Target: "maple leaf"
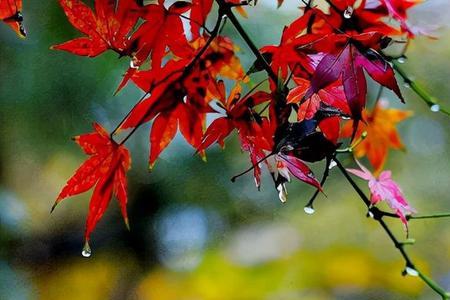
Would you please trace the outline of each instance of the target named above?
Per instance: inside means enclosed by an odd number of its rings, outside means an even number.
[[[411,38],[419,31],[410,25],[407,19],[407,10],[416,5],[423,2],[423,0],[367,0],[365,7],[369,10],[377,10],[379,11],[385,9],[387,14],[399,22],[403,31],[408,33]]]
[[[351,0],[336,0],[332,2],[334,8],[330,10],[330,14],[327,19],[330,24],[335,28],[348,34],[355,34],[375,32],[385,35],[397,35],[401,34],[401,31],[384,21],[387,15],[385,11],[367,9],[367,7],[373,5],[366,0],[361,1]]]
[[[192,6],[190,14],[190,18],[191,22],[190,21],[191,32],[193,39],[194,40],[200,37],[200,28],[204,25],[208,15],[210,12],[212,7],[213,1],[214,0],[193,0],[192,2]]]
[[[312,119],[320,107],[320,104],[323,103],[341,110],[343,114],[348,114],[350,113],[348,105],[346,101],[343,87],[340,82],[336,82],[318,91],[318,93],[314,94],[309,98],[305,100],[305,95],[310,87],[310,81],[303,78],[293,78],[297,86],[291,89],[287,97],[287,103],[293,103],[300,104],[297,113],[297,120],[300,121]]]
[[[242,87],[238,84],[232,89],[227,99],[225,96],[225,86],[223,81],[218,81],[217,86],[220,106],[225,110],[226,115],[215,119],[209,126],[205,132],[199,149],[203,150],[207,148],[215,142],[218,142],[220,146],[224,147],[224,140],[234,129],[238,129],[241,140],[247,141],[247,136],[258,136],[255,131],[260,131],[260,117],[254,109],[254,107],[270,100],[271,95],[265,92],[261,91],[241,97]],[[271,150],[270,149],[271,142],[267,142],[263,148]],[[259,136],[264,138],[264,134]]]
[[[186,57],[185,51],[190,51],[188,43],[180,16],[191,9],[192,4],[184,1],[175,1],[167,10],[164,5],[164,0],[159,0],[157,4],[150,4],[145,6],[142,17],[145,21],[136,31],[131,37],[130,45],[132,45],[130,51],[134,52],[135,66],[139,66],[150,56],[152,69],[160,69],[163,58],[169,48],[177,57]]]
[[[136,0],[119,0],[116,7],[116,0],[95,0],[95,15],[90,7],[79,0],[58,0],[63,9],[70,23],[82,33],[86,35],[86,37],[77,38],[61,44],[50,47],[54,49],[67,51],[76,55],[94,57],[110,49],[114,50],[121,55],[128,55],[129,40],[129,36],[141,13],[141,10],[136,3]]]
[[[212,79],[207,68],[200,63],[192,67],[192,71],[186,72],[185,67],[190,60],[181,60],[177,61],[169,61],[158,73],[153,70],[136,73],[132,80],[143,89],[151,90],[151,95],[136,105],[119,129],[135,128],[146,122],[155,119],[150,134],[151,149],[150,154],[150,168],[152,168],[158,156],[170,143],[178,129],[190,145],[197,149],[201,142],[207,112],[213,112],[208,103],[213,99],[207,96],[207,91]],[[200,150],[200,155],[204,156],[204,152]]]
[[[224,139],[230,135],[233,130],[237,129],[242,151],[248,152],[252,163],[254,172],[255,182],[259,188],[261,171],[258,162],[266,156],[265,150],[270,152],[273,144],[270,132],[272,132],[267,118],[261,116],[253,109],[258,105],[270,100],[271,94],[261,91],[241,96],[242,87],[238,84],[232,89],[228,97],[225,96],[225,86],[223,81],[218,81],[217,87],[219,98],[219,106],[225,110],[226,115],[215,119],[209,126],[203,135],[202,142],[198,147],[198,151],[203,151],[211,145],[216,142],[222,147],[224,147]]]
[[[284,203],[287,199],[287,191],[285,183],[290,181],[290,174],[300,180],[321,190],[320,184],[304,161],[315,162],[323,159],[335,151],[336,146],[324,137],[323,133],[317,131],[317,120],[309,120],[301,122],[285,124],[279,127],[273,132],[274,129],[268,118],[262,118],[259,123],[247,121],[247,126],[255,124],[259,125],[252,131],[243,131],[247,134],[242,138],[241,128],[238,130],[242,149],[249,152],[252,165],[250,169],[233,177],[232,181],[253,169],[255,182],[259,189],[260,183],[261,169],[260,164],[264,161],[269,169],[279,194],[279,198]]]
[[[367,85],[364,70],[374,80],[383,86],[388,88],[396,93],[399,98],[404,101],[397,83],[393,69],[389,64],[375,49],[380,49],[384,38],[380,33],[368,33],[354,36],[342,35],[331,36],[326,43],[328,48],[332,44],[334,48],[325,55],[318,65],[311,79],[311,85],[304,97],[307,99],[332,83],[341,80],[346,98],[354,121],[354,131],[361,118],[362,110],[366,102]]]
[[[91,233],[103,215],[109,204],[113,195],[116,197],[120,205],[122,215],[127,227],[129,226],[126,208],[127,200],[127,188],[126,173],[129,169],[131,164],[130,154],[124,146],[118,144],[110,138],[110,136],[100,124],[93,123],[94,132],[75,137],[74,139],[89,157],[75,172],[75,173],[67,182],[58,196],[52,208],[52,212],[58,203],[67,198],[85,192],[93,187],[94,189],[89,206],[89,212],[87,217],[85,233],[85,240],[87,246]]]
[[[26,35],[26,31],[23,25],[22,6],[22,0],[0,0],[0,20],[1,20],[12,28],[16,33],[20,37],[24,38]]]
[[[391,178],[391,171],[383,171],[377,178],[365,167],[358,161],[357,162],[361,170],[355,169],[347,169],[347,171],[367,181],[371,195],[370,200],[372,205],[375,205],[382,201],[386,201],[389,206],[399,217],[405,226],[407,231],[407,222],[406,215],[415,213],[416,212],[407,202],[399,185]]]
[[[267,164],[270,171],[274,180],[276,188],[279,193],[279,198],[282,203],[287,202],[287,189],[285,183],[291,181],[290,175],[292,175],[298,179],[322,191],[322,187],[315,177],[313,173],[309,168],[303,161],[291,154],[279,153],[267,159]]]
[[[239,49],[230,38],[219,35],[211,42],[205,53],[200,60],[200,64],[202,64],[203,68],[207,68],[209,73],[212,78],[215,78],[219,76],[233,80],[241,80],[246,83],[245,74],[239,59],[236,54],[239,50]],[[206,44],[207,37],[203,36],[190,43],[193,50],[192,54],[188,58],[192,59],[197,52]]]
[[[314,119],[306,120],[299,122],[283,124],[276,129],[274,136],[274,146],[272,152],[273,156],[267,158],[267,165],[274,181],[275,186],[279,193],[279,197],[282,202],[287,201],[287,189],[285,184],[290,181],[290,174],[302,181],[322,191],[322,187],[315,177],[313,173],[304,162],[314,162],[322,160],[326,157],[328,161],[338,146],[334,140],[330,140],[324,131],[319,131],[320,124],[326,121],[332,120],[331,124],[325,123],[327,126],[331,126],[339,128],[339,121],[335,122],[341,112],[335,110],[331,110],[327,107],[322,107],[316,114]]]
[[[325,137],[323,132],[318,131],[318,125],[323,121],[321,115],[316,115],[316,119],[306,120],[299,122],[283,124],[276,129],[274,136],[274,153],[291,153],[303,161],[314,162],[322,160],[333,153],[336,148],[336,145]],[[322,117],[325,119],[331,118],[327,116]]]
[[[367,156],[368,160],[374,168],[376,175],[383,167],[387,158],[389,149],[402,150],[404,148],[396,128],[397,124],[412,115],[412,111],[404,111],[396,109],[387,109],[383,103],[378,103],[372,111],[366,110],[363,111],[363,118],[365,122],[359,124],[355,137],[359,138],[364,131],[367,131],[367,136],[360,144],[355,147],[353,152],[356,157],[360,157]],[[344,137],[350,137],[352,133],[352,129],[349,122],[343,126],[341,135]]]
[[[309,58],[304,51],[300,51],[297,49],[310,44],[320,37],[312,34],[302,35],[310,22],[318,12],[313,9],[308,11],[303,15],[297,19],[288,26],[284,27],[280,43],[278,46],[270,45],[261,48],[261,52],[266,55],[270,62],[273,70],[276,74],[280,74],[281,78],[287,78],[289,68],[293,72],[302,70],[312,74],[313,69]]]
[[[152,91],[151,95],[136,106],[122,125],[121,129],[136,127],[143,123],[154,119],[150,135],[150,153],[149,164],[151,169],[160,154],[170,143],[179,129],[187,142],[199,151],[200,155],[204,157],[204,149],[199,149],[202,140],[204,127],[207,113],[213,111],[209,105],[210,101],[218,95],[216,77],[220,76],[235,80],[242,79],[245,75],[239,60],[235,54],[236,48],[230,39],[218,35],[200,58],[196,57],[197,53],[203,48],[206,42],[206,37],[200,37],[190,44],[191,50],[187,56],[177,61],[170,61],[159,70],[152,69],[145,71],[136,71],[131,77],[132,81],[144,91]],[[193,67],[185,68],[194,62]]]
[[[229,38],[221,36],[217,36],[210,44],[201,57],[196,57],[198,52],[205,46],[207,38],[205,35],[189,43],[184,49],[184,53],[176,60],[171,60],[159,70],[152,68],[148,70],[135,70],[129,78],[140,88],[148,93],[151,89],[152,85],[158,85],[159,82],[164,84],[171,81],[164,77],[170,77],[171,73],[186,73],[185,67],[193,63],[186,74],[183,77],[183,84],[186,89],[192,91],[188,94],[203,94],[215,91],[215,79],[219,76],[234,80],[241,80],[246,81],[244,72],[239,59],[235,53],[238,49]],[[198,88],[207,89],[211,89],[210,91],[198,90]],[[154,79],[159,77],[159,81]]]

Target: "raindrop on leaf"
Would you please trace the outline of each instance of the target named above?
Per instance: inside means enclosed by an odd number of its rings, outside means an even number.
[[[92,252],[88,242],[86,241],[82,250],[82,256],[88,258],[91,256]]]
[[[345,10],[343,14],[344,18],[346,19],[350,19],[352,17],[353,11],[353,7],[349,6],[348,6]]]

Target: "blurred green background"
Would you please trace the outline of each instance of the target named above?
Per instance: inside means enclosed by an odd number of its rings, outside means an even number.
[[[261,192],[256,191],[251,175],[244,177],[233,184],[228,179],[248,166],[248,157],[240,151],[235,136],[228,140],[225,152],[214,146],[208,153],[208,163],[202,162],[180,136],[165,151],[151,174],[147,172],[148,127],[141,129],[127,144],[133,155],[133,166],[129,174],[129,207],[131,233],[125,229],[115,200],[92,236],[93,255],[89,260],[81,256],[84,225],[90,193],[67,200],[50,215],[49,210],[61,187],[85,157],[78,147],[69,140],[72,136],[90,131],[91,121],[98,121],[111,130],[141,95],[131,84],[118,97],[111,96],[129,62],[111,53],[92,59],[49,50],[52,45],[80,35],[69,25],[56,1],[24,1],[24,14],[29,35],[26,40],[19,39],[2,23],[0,28],[0,299],[206,299],[294,299],[315,300],[338,299],[439,299],[418,279],[410,276],[402,277],[403,262],[383,231],[371,220],[366,218],[362,203],[334,168],[326,188],[327,197],[319,196],[315,215],[306,215],[302,208],[314,190],[296,181],[289,185],[289,201],[282,206],[269,176],[265,174]],[[403,88],[407,104],[403,105],[389,93],[384,94],[393,106],[415,110],[415,116],[399,125],[407,151],[391,153],[388,164],[411,204],[421,213],[450,211],[450,147],[449,118],[432,112],[408,89]],[[450,31],[448,26],[450,4],[445,0],[427,2],[413,11],[413,23],[438,25],[439,41],[420,37],[411,44],[405,66],[409,73],[450,106]],[[431,275],[448,290],[450,285],[450,220],[410,221],[410,235],[418,241],[410,250],[419,267]],[[266,0],[247,10],[251,18],[242,22],[258,45],[278,43],[283,26],[296,16],[299,2],[287,0],[281,10],[275,10],[276,0]],[[241,46],[240,57],[245,68],[252,64],[253,58],[230,25],[223,31]],[[401,224],[395,220],[390,222],[398,235],[405,237]],[[317,163],[317,172],[323,167]]]

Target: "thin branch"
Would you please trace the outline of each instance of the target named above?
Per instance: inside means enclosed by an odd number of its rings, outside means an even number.
[[[196,21],[182,14],[176,13],[171,12],[173,13],[169,13],[168,15],[175,15],[187,20],[194,23],[195,24],[204,30],[209,34],[212,35],[212,31],[210,30],[205,26],[199,22]]]
[[[439,213],[435,214],[425,215],[411,216],[407,216],[408,221],[409,220],[418,219],[428,219],[441,218],[445,218],[450,217],[450,213]]]
[[[328,157],[326,159],[325,168],[320,184],[320,185],[323,189],[323,187],[329,175],[330,166],[332,162],[332,159]],[[320,191],[321,190],[317,189],[316,190],[313,195],[305,206],[306,207],[314,208],[313,207],[314,202],[318,195]]]
[[[267,159],[271,156],[275,154],[274,152],[271,152],[251,165],[249,168],[242,172],[234,176],[230,179],[232,181],[230,182],[235,182],[237,178],[238,178],[246,174],[257,167],[259,164]]]
[[[450,218],[450,213],[435,213],[437,214],[419,215],[407,215],[406,218],[407,220],[424,219],[429,219],[446,218]],[[381,211],[379,212],[383,214],[383,216],[394,218],[399,218],[398,215],[391,213],[383,211]]]
[[[149,93],[150,92],[145,92],[138,101],[133,107],[122,119],[115,128],[110,134],[110,139],[113,139],[113,135],[114,136],[125,121],[130,115],[134,109],[135,108],[140,104]]]
[[[440,285],[417,269],[415,265],[409,256],[405,249],[405,244],[399,241],[395,236],[389,227],[383,219],[385,213],[371,206],[371,202],[364,193],[359,187],[336,157],[333,157],[339,169],[344,176],[353,188],[358,194],[369,210],[372,214],[374,219],[379,223],[391,240],[394,245],[398,250],[402,256],[406,264],[405,272],[412,275],[416,275],[420,277],[425,283],[445,300],[450,299],[450,294],[446,291]]]
[[[219,6],[224,12],[224,13],[230,20],[242,38],[246,43],[257,59],[257,60],[261,62],[265,70],[269,76],[274,82],[276,85],[278,82],[278,76],[274,72],[268,63],[265,59],[261,54],[259,50],[254,43],[242,26],[232,11],[230,5],[223,0],[216,0]]]
[[[395,60],[391,60],[393,66],[396,71],[403,79],[405,83],[434,111],[439,111],[444,114],[450,116],[450,110],[442,106],[437,98],[433,96],[427,91],[419,84],[410,77],[404,70],[401,66],[399,62]]]
[[[330,6],[331,10],[332,9],[336,12],[340,14],[344,13],[343,12],[343,11],[338,8],[334,3],[331,2],[333,1],[327,0],[324,1]]]

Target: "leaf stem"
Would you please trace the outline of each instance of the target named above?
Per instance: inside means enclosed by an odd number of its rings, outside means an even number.
[[[409,256],[405,249],[405,244],[400,242],[395,236],[392,231],[387,224],[382,218],[387,215],[375,207],[371,207],[371,202],[345,169],[338,159],[335,157],[333,158],[341,172],[353,188],[357,193],[373,215],[373,218],[379,223],[391,240],[394,245],[398,250],[402,256],[406,264],[406,268],[409,268],[417,272],[417,274],[422,280],[425,283],[438,294],[442,297],[443,300],[450,299],[450,294],[444,290],[441,286],[429,277],[425,275],[419,270],[415,266],[412,260]]]
[[[450,217],[450,213],[439,213],[435,214],[426,215],[412,216],[407,216],[408,221],[409,220],[414,219],[428,219],[439,218],[443,218]]]
[[[326,160],[324,172],[321,179],[320,186],[323,188],[327,179],[329,175],[331,161],[333,160],[329,157],[327,157]],[[314,202],[318,195],[320,191],[321,190],[317,189],[316,190],[308,202],[305,206],[306,207],[314,208],[313,207]]]
[[[220,8],[229,19],[232,23],[242,38],[248,46],[258,60],[262,63],[263,67],[270,77],[276,85],[278,82],[278,77],[272,69],[255,44],[244,29],[232,11],[230,5],[223,0],[216,0]]]
[[[435,105],[439,105],[438,108],[439,111],[448,116],[450,116],[450,110],[446,108],[439,104],[440,100],[433,96],[419,84],[415,81],[407,74],[398,61],[392,60],[393,67],[396,71],[403,79],[406,84],[409,85],[414,92],[431,108]]]

